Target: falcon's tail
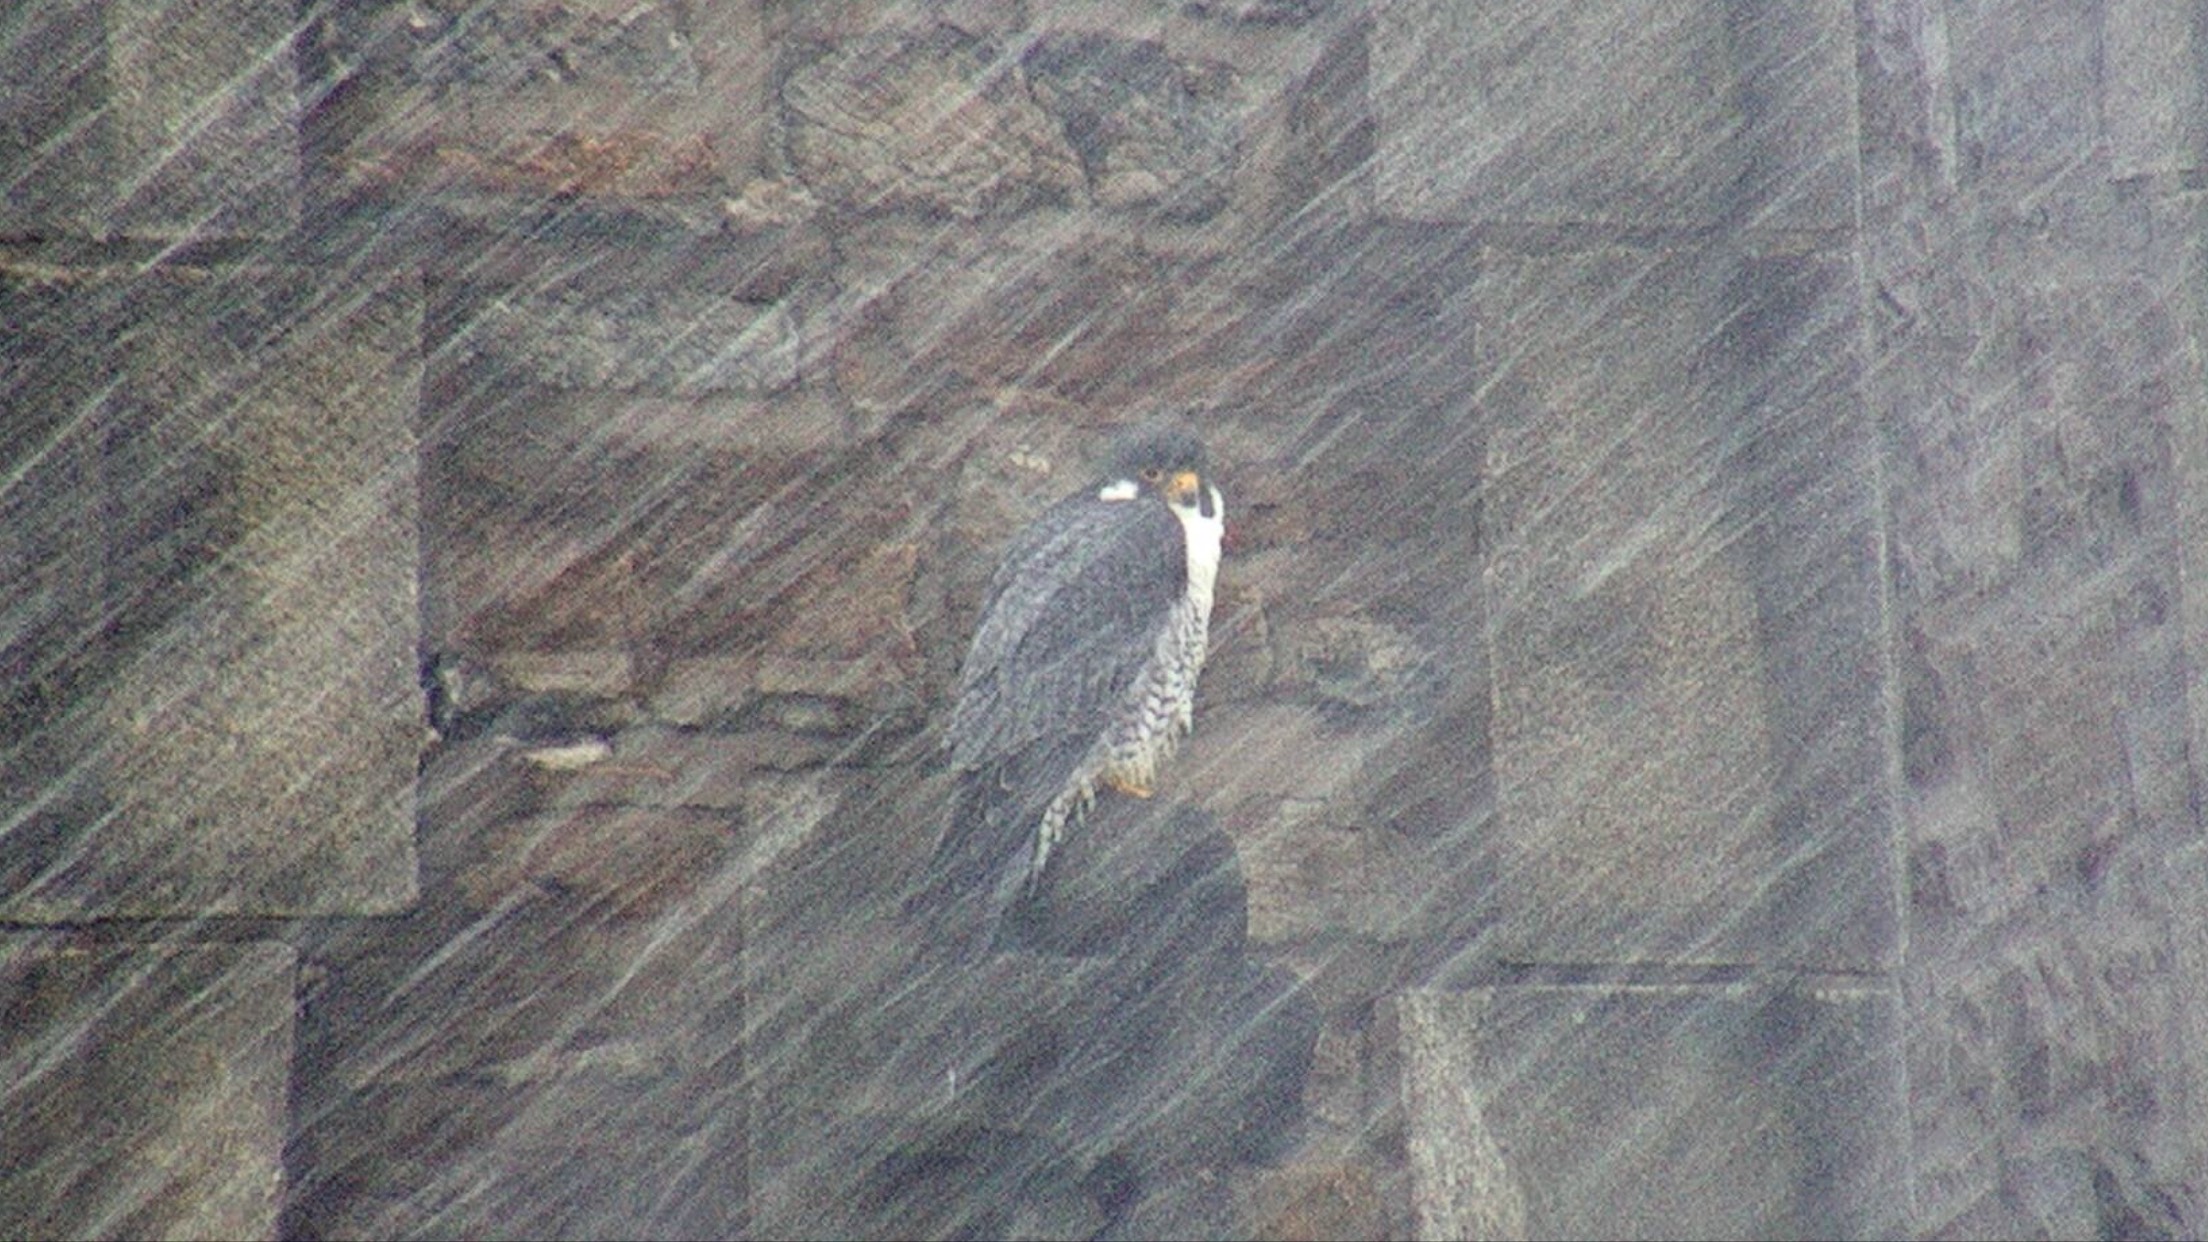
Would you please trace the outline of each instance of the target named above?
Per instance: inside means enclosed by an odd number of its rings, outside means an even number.
[[[1052,760],[1027,764],[1004,764],[960,774],[947,821],[932,858],[903,905],[907,918],[923,929],[930,943],[991,945],[1004,917],[1032,886],[1038,825],[1057,795],[1066,763]]]

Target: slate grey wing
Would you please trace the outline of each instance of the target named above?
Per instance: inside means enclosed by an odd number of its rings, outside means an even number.
[[[950,729],[952,765],[967,770],[1015,756],[1030,744],[1063,735],[1098,736],[1111,709],[1152,655],[1157,636],[1186,587],[1186,553],[1179,523],[1159,505],[1076,496],[1053,507],[1021,534],[994,579],[965,662]]]
[[[1185,546],[1178,522],[1161,505],[1106,501],[1086,495],[1062,501],[1022,532],[993,580],[965,663],[945,745],[959,781],[948,822],[910,911],[939,913],[964,901],[984,925],[1002,912],[1026,877],[1044,810],[1066,790],[1150,658],[1186,583]]]

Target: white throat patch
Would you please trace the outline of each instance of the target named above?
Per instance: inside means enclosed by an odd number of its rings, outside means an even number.
[[[1212,606],[1217,573],[1221,558],[1224,528],[1224,504],[1222,495],[1216,487],[1206,484],[1210,502],[1210,515],[1203,514],[1197,505],[1170,504],[1169,508],[1182,524],[1186,540],[1190,596],[1200,614],[1208,618]]]

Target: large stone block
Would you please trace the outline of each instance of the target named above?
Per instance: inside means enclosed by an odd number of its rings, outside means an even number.
[[[1911,1163],[1915,1171],[1915,1233],[1920,1236],[1997,1235],[2187,1237],[2201,1232],[2197,1179],[2208,1145],[2199,1120],[2198,1051],[2208,1037],[2196,982],[2208,959],[2199,910],[2204,876],[2198,858],[2158,844],[2130,843],[2106,850],[2087,891],[2066,873],[2036,893],[2011,855],[2030,853],[2028,844],[2006,837],[1990,809],[1969,791],[1950,787],[1935,794],[1918,818],[1918,831],[1945,838],[1948,848],[1926,854],[1918,871],[1927,915],[1914,924],[1907,974]]]
[[[334,60],[351,77],[327,121],[340,185],[367,195],[431,191],[645,200],[724,193],[756,172],[766,143],[769,49],[760,0],[684,9],[584,1],[511,0],[483,5],[353,6],[337,10],[325,33]]]
[[[2113,0],[2104,7],[2102,102],[2113,175],[2125,177],[2189,171],[2208,166],[2208,53],[2208,23],[2202,22],[2199,8],[2187,0]]]
[[[2054,789],[2098,786],[2096,822],[2134,802],[2152,825],[2192,820],[2186,764],[2168,723],[2185,710],[2172,673],[2189,613],[2189,447],[2204,374],[2192,340],[2201,312],[2196,205],[2159,203],[2100,188],[2053,195],[2025,214],[1987,193],[1964,196],[1943,216],[1886,231],[1873,241],[1870,273],[1894,313],[1881,319],[1880,360],[1867,391],[1893,430],[1893,544],[1899,600],[1925,670],[1910,692],[1906,754],[1911,781],[1933,786],[2008,730],[2069,737],[2060,758],[2025,760],[2038,743],[1990,761],[2011,824],[2082,832],[2089,805]],[[2011,700],[2008,708],[1967,715],[1989,696]],[[2047,663],[2045,654],[2067,651],[2085,664]],[[1941,683],[1954,691],[1954,708],[1939,705]],[[2081,712],[2076,696],[2105,707]]]
[[[814,394],[717,391],[678,396],[590,388],[558,389],[528,356],[559,349],[541,322],[521,329],[516,352],[477,351],[430,385],[440,396],[425,457],[425,624],[431,649],[500,657],[511,653],[632,652],[651,640],[681,652],[755,649],[771,622],[788,614],[762,605],[811,568],[881,534],[883,495],[859,471],[825,465],[855,434],[843,415]],[[642,338],[647,317],[623,328],[624,345],[599,339],[604,378],[642,380],[651,371],[680,386],[692,380],[658,368]],[[805,523],[793,549],[791,505],[840,510],[846,526]]]
[[[284,0],[224,0],[178,6],[139,0],[69,0],[37,7],[11,23],[0,60],[0,165],[11,169],[0,192],[0,234],[197,239],[277,235],[297,227],[301,211],[299,104],[292,52],[296,16]]]
[[[1398,721],[1374,729],[1328,726],[1311,707],[1280,705],[1249,710],[1221,707],[1199,712],[1198,735],[1168,776],[1168,792],[1213,810],[1233,837],[1250,889],[1250,937],[1266,945],[1327,944],[1349,936],[1387,945],[1448,938],[1478,901],[1485,877],[1472,850],[1485,819],[1442,814],[1435,823],[1378,814],[1392,790],[1447,788],[1471,796],[1480,784],[1478,766],[1459,753],[1440,757],[1433,772],[1420,771],[1418,759],[1435,760]],[[1477,737],[1455,735],[1440,744],[1447,749],[1476,747]],[[1437,734],[1463,722],[1428,722]]]
[[[1168,219],[1205,219],[1227,203],[1240,153],[1241,129],[1235,77],[1225,65],[1170,58],[1163,44],[1092,34],[1044,38],[1024,58],[1024,67],[1039,102],[1059,122],[1081,161],[1092,202],[1109,209],[1149,209]]]
[[[550,287],[500,296],[476,306],[453,348],[502,375],[526,377],[530,384],[558,390],[593,389],[666,396],[689,401],[725,394],[760,396],[787,391],[799,381],[800,340],[795,319],[784,304],[731,301],[720,291],[652,286],[612,294],[603,290]]]
[[[770,781],[722,771],[705,738],[677,737],[580,772],[540,770],[516,747],[489,739],[441,746],[424,772],[421,800],[424,900],[397,919],[332,921],[310,939],[309,989],[302,1003],[286,1236],[729,1236],[741,1233],[748,1137],[743,926],[746,826],[771,835],[791,795]],[[619,805],[628,790],[642,790],[655,808]]]
[[[1494,704],[1493,952],[1532,961],[1746,960],[1874,969],[1892,950],[1890,811],[1883,791],[1875,502],[1867,475],[1869,436],[1853,389],[1853,299],[1847,264],[1834,258],[1663,254],[1618,250],[1567,258],[1498,259],[1481,281],[1487,428],[1485,579]]]
[[[2154,750],[2127,744],[2126,715],[2153,711],[2166,730],[2180,714],[2169,691],[2158,694],[2126,665],[2145,662],[2135,635],[2123,635],[2109,609],[2072,606],[2052,611],[2020,600],[2010,606],[1919,615],[1913,628],[1924,665],[1934,681],[1916,710],[1935,721],[1949,755],[1912,773],[1932,788],[1958,777],[1984,792],[1996,822],[1965,827],[1934,813],[1919,815],[1911,836],[1920,916],[1964,913],[1991,918],[2033,902],[2033,894],[2091,884],[2142,811],[2133,782],[2154,779],[2151,765],[2184,762],[2172,739]]]
[[[1381,214],[1405,219],[1493,223],[1602,224],[1625,228],[1733,226],[1830,229],[1852,224],[1855,162],[1853,21],[1849,5],[1833,0],[1785,6],[1710,3],[1705,0],[1636,0],[1536,9],[1497,1],[1389,0],[1374,5],[1370,80],[1377,136],[1374,175]]]
[[[252,271],[9,286],[6,305],[26,345],[12,394],[24,407],[63,411],[55,452],[29,461],[33,495],[59,490],[69,470],[94,489],[98,521],[25,570],[33,583],[92,566],[99,607],[55,628],[29,653],[34,664],[62,670],[70,697],[15,725],[1,777],[9,790],[7,917],[32,921],[126,915],[373,913],[401,907],[414,896],[412,788],[423,727],[416,657],[418,294],[409,284],[332,295],[318,278],[291,271]],[[104,352],[68,344],[83,339],[117,342]]]
[[[890,32],[852,38],[794,68],[781,87],[788,158],[797,174],[823,199],[854,212],[905,211],[967,219],[1040,205],[1070,202],[1083,191],[1082,164],[1059,124],[1038,105],[1021,77],[991,45],[945,26],[923,33]]]
[[[1867,212],[1897,206],[1915,196],[1935,197],[1952,191],[1957,170],[1956,137],[1948,69],[1944,5],[1916,0],[1871,0],[1860,6],[1858,71],[1860,78],[1858,122],[1861,131],[1863,202]]]
[[[2195,764],[2208,753],[2208,418],[2194,417],[2173,420],[2171,451],[2176,480],[2178,546],[2180,550],[2180,613],[2187,672],[2186,690],[2191,720],[2188,745]],[[2208,325],[2208,256],[2195,241],[2182,253],[2182,311],[2194,325]],[[2181,201],[2166,209],[2165,218],[2172,227],[2171,237],[2199,239],[2208,227],[2208,204]],[[2195,350],[2190,374],[2183,376],[2176,391],[2187,394],[2195,411],[2208,406],[2208,361]],[[2208,774],[2194,767],[2194,782],[2208,781]],[[2195,340],[2204,328],[2195,327]]]
[[[743,1073],[740,912],[725,869],[699,867],[700,891],[645,913],[608,910],[598,894],[563,890],[511,895],[492,917],[442,902],[367,930],[349,929],[318,945],[317,988],[302,1023],[296,1152],[300,1175],[287,1210],[287,1233],[326,1236],[523,1233],[557,1236],[728,1236],[735,1233],[745,1199],[746,1096]]]
[[[2102,136],[2100,111],[2088,103],[2100,97],[2102,22],[2058,0],[1993,0],[1989,3],[1943,6],[1946,67],[1960,174],[1967,180],[1987,175],[2015,174],[2023,181],[2057,173],[2064,167],[2092,157]],[[2127,13],[2118,26],[2126,30],[2139,15]]]
[[[832,952],[840,968],[833,979],[803,980],[798,958],[757,979],[752,996],[766,1024],[755,1031],[755,1225],[776,1236],[873,1236],[922,1229],[930,1235],[1057,1235],[1070,1227],[1032,1224],[1071,1208],[1087,1220],[1072,1236],[1095,1236],[1107,1221],[1191,1174],[1208,1178],[1277,1153],[1291,1139],[1319,1018],[1292,975],[1248,963],[1234,948],[1189,932],[1216,914],[1212,884],[1200,880],[1188,890],[1160,884],[1136,899],[1142,911],[1096,955],[1012,952],[982,954],[969,961],[912,964],[910,936],[887,926],[807,940],[812,956]]]
[[[971,229],[947,229],[891,219],[851,230],[844,240],[843,296],[833,322],[835,383],[861,411],[881,418],[946,407],[959,399],[989,402],[1000,422],[1027,422],[1039,412],[1049,421],[1095,424],[1101,410],[1152,411],[1198,404],[1213,396],[1242,360],[1222,349],[1221,334],[1243,310],[1223,286],[1216,257],[1158,233],[1135,236],[1085,215],[1032,213]]]
[[[1393,1067],[1409,1161],[1412,1216],[1418,1237],[1891,1237],[1904,1229],[1907,1193],[1897,1007],[1891,993],[1862,987],[1530,985],[1402,994],[1384,1010],[1385,1062]]]
[[[552,1067],[523,1079],[467,1078],[435,1083],[404,1083],[372,1091],[359,1110],[326,1116],[305,1196],[287,1207],[284,1236],[367,1237],[723,1238],[744,1236],[746,1121],[742,1093],[722,1081],[702,1081],[663,1061],[612,1050],[590,1061]]]
[[[294,954],[288,946],[262,942],[198,946],[79,946],[58,938],[15,932],[0,939],[0,1058],[7,1125],[0,1132],[0,1230],[17,1237],[275,1237],[282,1185],[294,1008]]]
[[[2193,212],[2096,185],[2050,193],[2030,205],[2013,204],[2001,190],[1963,196],[1939,215],[1897,224],[1869,238],[1867,271],[1887,311],[1877,321],[1881,358],[1867,389],[1897,432],[1897,557],[1904,591],[1928,603],[2066,577],[2082,580],[2113,559],[2131,564],[2157,539],[2168,540],[2156,521],[2172,502],[2166,462],[2168,434],[2184,423],[2182,395],[2198,382],[2199,365],[2185,342],[2195,273]]]
[[[1932,212],[1872,235],[1869,271],[1884,304],[1870,390],[1890,429],[1895,599],[1904,638],[1903,755],[1907,780],[1911,1106],[1919,1233],[2188,1235],[2201,1229],[2194,1179],[2208,1145],[2193,1102],[2205,1089],[2196,1062],[2208,1015],[2191,980],[2203,958],[2198,816],[2201,634],[2198,567],[2202,286],[2198,203],[2094,183],[2055,185],[2025,209],[2001,185],[1973,188]]]

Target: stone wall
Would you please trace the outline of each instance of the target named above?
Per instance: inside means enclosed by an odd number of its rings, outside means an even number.
[[[900,0],[181,5],[75,0],[0,21],[0,667],[5,673],[0,985],[8,1126],[0,1218],[7,1234],[400,1235],[1062,1234],[2195,1236],[2208,1227],[2208,925],[2197,756],[2208,755],[2208,23],[2188,0],[1458,3],[1451,0]],[[1195,734],[1151,808],[1103,807],[1061,902],[1056,935],[948,973],[919,962],[896,907],[942,825],[941,706],[1006,531],[1084,480],[1115,426],[1164,414],[1201,427],[1228,495],[1231,537]]]

